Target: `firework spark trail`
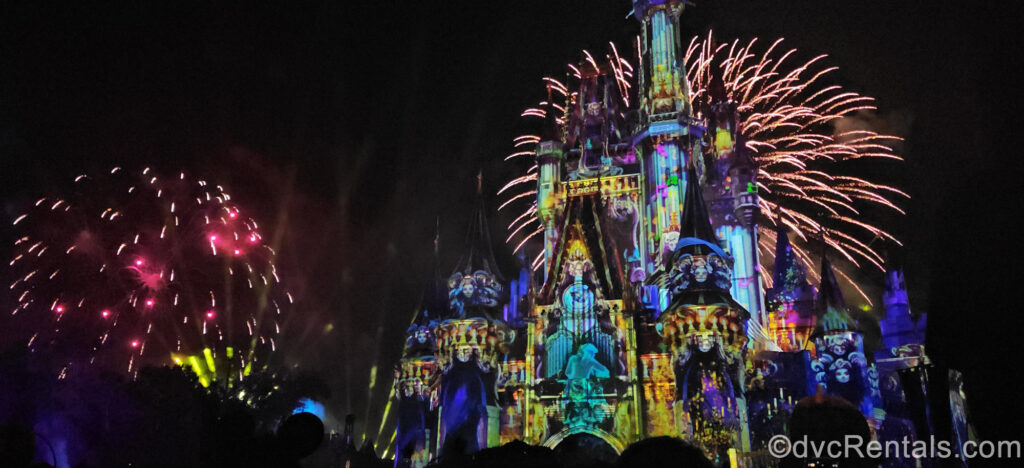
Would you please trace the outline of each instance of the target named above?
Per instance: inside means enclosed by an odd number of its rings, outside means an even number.
[[[272,248],[265,243],[257,223],[244,215],[221,186],[189,178],[183,173],[165,178],[148,169],[134,173],[117,168],[96,177],[78,176],[61,197],[43,197],[14,221],[16,231],[20,231],[9,266],[16,280],[8,286],[19,302],[11,314],[36,331],[27,346],[34,350],[45,347],[62,362],[61,378],[74,368],[99,362],[134,374],[142,364],[170,364],[173,356],[206,360],[207,370],[216,373],[214,361],[224,363],[240,374],[276,348],[274,337],[280,330],[282,309],[289,309],[293,298],[281,286]]]
[[[692,106],[698,119],[711,106],[709,89],[713,75],[722,78],[727,97],[736,102],[740,118],[739,127],[757,165],[760,209],[770,223],[782,222],[804,246],[810,241],[823,243],[831,251],[858,267],[868,264],[883,269],[883,257],[871,244],[878,239],[899,244],[899,240],[883,229],[860,219],[863,207],[876,206],[904,214],[892,197],[905,198],[909,196],[897,188],[838,173],[842,162],[858,159],[901,159],[890,146],[901,138],[865,130],[835,131],[833,124],[843,117],[875,109],[873,99],[825,82],[838,68],[825,66],[825,54],[797,63],[797,49],[784,50],[781,38],[761,49],[757,38],[744,42],[716,43],[710,31],[706,37],[693,37],[683,55]],[[519,207],[523,211],[511,225],[508,242],[520,250],[537,231],[535,190],[527,183],[536,180],[536,175],[528,171],[498,191],[508,197],[500,208]],[[579,93],[559,81],[546,76],[543,80],[549,97],[523,114],[528,117],[545,119],[552,112],[556,123],[563,126],[567,123],[566,108],[572,105]],[[624,104],[628,104],[634,83],[633,66],[612,43],[606,59]],[[541,139],[538,135],[523,135],[513,140],[516,150],[507,161],[530,156]],[[582,66],[598,67],[593,55],[584,51],[584,62],[568,65],[569,75],[579,81]],[[802,262],[811,266],[810,257],[801,245],[794,245]],[[761,239],[773,238],[772,226],[763,226]],[[532,265],[538,269],[541,263],[539,255]],[[564,99],[566,106],[555,105],[556,99]],[[639,50],[639,42],[632,47],[635,55]]]

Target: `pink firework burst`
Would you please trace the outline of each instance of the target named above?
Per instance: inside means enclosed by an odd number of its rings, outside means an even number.
[[[34,333],[26,340],[30,349],[50,351],[62,364],[61,377],[80,367],[93,364],[134,373],[141,364],[171,364],[174,356],[206,356],[224,363],[240,375],[276,349],[275,337],[293,298],[282,286],[274,263],[275,251],[264,242],[258,224],[241,210],[221,187],[180,173],[166,178],[149,169],[133,172],[114,167],[108,174],[77,177],[61,194],[40,198],[13,222],[18,235],[9,265],[14,280],[8,287],[17,300],[12,319],[25,322]]]

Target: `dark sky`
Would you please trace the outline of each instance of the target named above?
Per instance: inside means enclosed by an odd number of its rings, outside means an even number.
[[[140,2],[119,6],[5,4],[0,11],[0,176],[5,246],[17,204],[68,182],[77,173],[118,165],[186,169],[222,183],[265,223],[284,219],[280,262],[300,300],[302,318],[289,324],[288,362],[325,374],[335,391],[329,405],[336,414],[370,412],[375,427],[404,330],[431,269],[431,249],[435,220],[441,219],[442,271],[448,272],[458,255],[479,168],[490,195],[518,168],[501,162],[522,126],[518,113],[542,97],[541,76],[561,74],[582,48],[603,52],[609,39],[626,45],[639,30],[626,0],[502,2],[308,2],[242,7],[224,1]],[[1000,142],[1017,96],[1006,83],[1020,40],[1009,31],[1018,16],[1012,12],[965,2],[895,1],[701,1],[683,15],[684,34],[703,34],[712,27],[720,40],[780,37],[809,54],[828,53],[842,85],[878,99],[880,122],[895,122],[905,138],[905,165],[887,166],[876,176],[895,182],[912,195],[906,218],[893,218],[891,229],[907,242],[904,256],[914,305],[929,311],[929,353],[938,361],[965,368],[979,428],[986,439],[1015,436],[1008,415],[1019,415],[1021,404],[1009,386],[1017,351],[1012,345],[1021,327],[1018,293],[1019,244],[1010,220],[1019,219],[1020,159],[1015,147]],[[380,365],[374,399],[367,400],[370,367]],[[517,267],[507,248],[495,249],[509,274]],[[491,215],[496,240],[507,218]]]

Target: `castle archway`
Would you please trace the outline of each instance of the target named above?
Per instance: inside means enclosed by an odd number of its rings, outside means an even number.
[[[554,450],[558,457],[564,461],[582,462],[587,461],[600,461],[610,464],[614,464],[620,454],[625,447],[615,436],[599,429],[588,429],[571,432],[567,431],[559,432],[548,439],[543,445]],[[574,466],[587,465],[590,463],[568,463]]]

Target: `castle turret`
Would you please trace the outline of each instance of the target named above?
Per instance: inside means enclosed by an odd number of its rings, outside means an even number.
[[[762,299],[762,282],[759,262],[757,221],[760,212],[756,177],[758,169],[750,151],[746,146],[746,138],[739,130],[739,117],[737,104],[727,93],[721,77],[715,72],[711,78],[708,91],[709,97],[707,108],[699,110],[707,115],[708,137],[705,142],[706,170],[700,175],[703,183],[703,191],[717,235],[734,260],[732,296],[748,310],[757,323],[767,327],[767,316]]]
[[[432,434],[436,427],[436,413],[432,400],[437,389],[438,377],[438,364],[435,358],[435,341],[428,310],[424,308],[417,312],[416,318],[408,331],[402,358],[395,370],[395,388],[394,393],[397,400],[398,418],[395,437],[395,467],[422,467],[431,459],[436,450]]]
[[[683,168],[692,163],[702,167],[702,158],[693,158],[704,129],[692,116],[686,72],[682,58],[684,51],[679,41],[678,18],[686,3],[682,0],[633,0],[635,17],[642,23],[641,34],[642,72],[639,77],[639,126],[633,133],[633,146],[646,177],[645,200],[647,272],[651,274],[664,267],[665,261],[674,249],[679,236],[681,207],[687,181],[683,176]]]
[[[497,369],[514,336],[513,330],[500,318],[508,298],[504,294],[504,279],[497,268],[491,245],[480,180],[478,180],[478,206],[474,213],[466,239],[466,251],[448,280],[448,306],[445,314],[433,329],[437,345],[436,358],[441,372],[438,435],[441,456],[450,450],[474,451],[499,444],[499,406],[497,400]]]
[[[440,273],[439,252],[439,235],[435,233],[432,279],[425,286],[411,324],[407,330],[402,357],[395,369],[394,394],[397,401],[398,422],[396,426],[394,467],[419,468],[425,466],[436,453],[437,412],[435,403],[439,384],[439,367],[436,358],[437,345],[434,328],[447,309],[446,293]]]
[[[775,263],[773,270],[772,287],[766,291],[765,298],[767,314],[766,327],[771,337],[782,350],[788,352],[804,350],[816,322],[814,311],[814,291],[806,279],[806,273],[795,253],[788,236],[788,231],[783,223],[778,222],[776,233]]]
[[[565,160],[565,130],[564,115],[560,116],[557,108],[553,102],[555,84],[549,81],[547,85],[547,97],[544,121],[539,141],[536,147],[536,162],[538,167],[537,190],[537,217],[544,231],[544,265],[550,265],[555,246],[558,240],[558,221],[564,209],[564,199],[560,196],[562,171]]]
[[[680,239],[669,261],[668,285],[672,298],[669,308],[659,318],[657,329],[673,355],[676,396],[674,410],[677,426],[682,428],[682,435],[698,444],[708,455],[721,461],[730,448],[749,449],[749,436],[744,389],[744,377],[749,313],[731,297],[732,260],[717,243],[696,177],[696,171],[691,167],[687,172],[688,180]]]
[[[812,335],[815,345],[815,358],[811,364],[815,379],[809,382],[809,390],[818,384],[824,385],[830,395],[842,397],[856,406],[869,418],[874,417],[874,398],[878,388],[877,372],[872,376],[869,370],[874,365],[869,363],[864,351],[863,337],[859,324],[847,308],[832,267],[827,258],[822,257],[821,280],[816,306],[817,324]]]
[[[926,318],[924,314],[915,316],[911,310],[903,270],[895,265],[890,264],[885,276],[885,286],[882,299],[885,316],[880,322],[884,347],[890,351],[901,346],[914,345],[924,345],[925,340]]]

